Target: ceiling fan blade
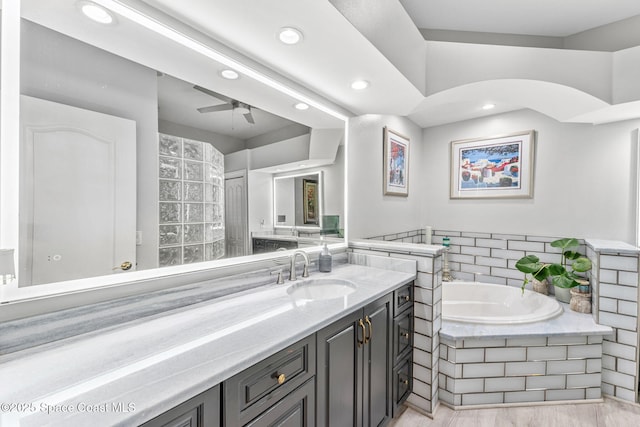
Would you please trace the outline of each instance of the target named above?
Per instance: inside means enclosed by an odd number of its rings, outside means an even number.
[[[208,95],[219,99],[227,103],[231,104],[234,100],[226,96],[216,92],[200,86],[196,85],[193,88]]]
[[[226,104],[219,104],[221,105],[217,105],[211,106],[198,108],[197,110],[201,113],[206,113],[231,110],[234,108],[232,105]]]
[[[255,121],[253,117],[251,112],[249,112],[243,115],[247,122],[251,124],[255,124]]]

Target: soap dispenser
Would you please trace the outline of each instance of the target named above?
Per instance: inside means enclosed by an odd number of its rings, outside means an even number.
[[[322,272],[331,272],[332,268],[332,256],[329,251],[326,242],[319,256],[319,271]]]

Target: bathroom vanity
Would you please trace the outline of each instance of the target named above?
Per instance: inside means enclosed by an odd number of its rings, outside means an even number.
[[[276,285],[273,276],[268,284],[88,333],[9,354],[0,366],[0,374],[11,387],[0,392],[0,400],[30,403],[28,411],[3,414],[3,423],[19,422],[23,425],[76,425],[97,424],[163,426],[183,425],[188,420],[194,425],[269,425],[286,421],[287,425],[363,425],[370,420],[377,425],[389,420],[410,389],[405,367],[411,363],[406,333],[410,338],[411,288],[415,275],[415,263],[406,261],[404,267],[396,271],[350,264],[337,265],[331,274],[312,272],[310,279]],[[308,283],[315,289],[311,294],[299,293]],[[343,411],[337,410],[336,399],[341,399]],[[325,287],[331,289],[331,295],[321,290]]]

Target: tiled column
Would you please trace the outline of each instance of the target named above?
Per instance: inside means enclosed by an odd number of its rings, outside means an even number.
[[[414,339],[413,362],[413,391],[407,401],[412,406],[426,413],[432,413],[437,406],[438,394],[439,333],[441,326],[442,295],[441,278],[442,262],[441,249],[426,245],[385,242],[370,240],[355,241],[350,242],[350,249],[355,253],[387,256],[400,259],[415,260],[417,264],[417,277],[414,287]]]
[[[602,393],[633,402],[638,402],[638,383],[639,379],[638,360],[638,290],[639,252],[638,248],[619,242],[595,240],[587,240],[587,255],[593,262],[592,278],[591,276],[594,321],[600,324],[612,327],[615,333],[605,338],[603,344],[602,369]]]

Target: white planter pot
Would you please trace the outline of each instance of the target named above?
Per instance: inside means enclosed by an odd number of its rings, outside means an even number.
[[[570,292],[571,288],[563,288],[556,286],[554,286],[555,296],[558,301],[565,303],[569,303],[571,299],[571,294]]]

